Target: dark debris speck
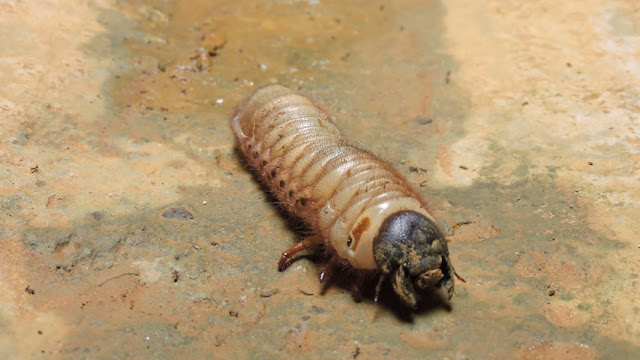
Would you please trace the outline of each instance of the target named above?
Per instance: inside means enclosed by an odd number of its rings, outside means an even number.
[[[303,289],[298,289],[300,293],[306,296],[312,296],[315,294],[313,293]]]
[[[433,119],[426,117],[421,117],[414,120],[420,125],[425,125],[429,124],[433,122]]]
[[[172,218],[186,220],[190,220],[194,218],[192,214],[188,211],[186,209],[180,208],[172,208],[169,210],[164,212],[162,215],[165,218],[174,219]]]

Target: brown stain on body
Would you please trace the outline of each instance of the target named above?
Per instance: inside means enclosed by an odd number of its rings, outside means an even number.
[[[369,229],[370,225],[371,225],[371,221],[369,217],[365,217],[365,218],[360,221],[360,222],[353,231],[353,236],[354,240],[353,249],[355,251],[359,243],[362,233]]]

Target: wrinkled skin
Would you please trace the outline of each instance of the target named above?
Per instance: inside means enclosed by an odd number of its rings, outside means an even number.
[[[417,308],[420,293],[432,288],[444,287],[450,300],[454,291],[454,270],[450,261],[446,239],[435,223],[423,215],[413,211],[400,211],[388,217],[383,223],[374,241],[373,248],[375,261],[382,274],[382,279],[390,279],[393,288],[404,304],[413,309]]]

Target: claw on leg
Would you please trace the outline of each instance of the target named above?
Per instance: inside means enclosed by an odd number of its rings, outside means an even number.
[[[377,305],[379,298],[379,296],[384,279],[386,279],[381,274],[378,282],[375,288],[374,304],[375,302]]]
[[[461,281],[461,282],[466,283],[466,280],[460,276],[456,271],[455,273],[455,269],[451,268],[453,269],[453,272],[456,278]]]
[[[332,277],[334,271],[334,267],[333,263],[329,262],[323,266],[321,271],[319,275],[319,279],[322,284],[327,284]]]
[[[279,261],[278,266],[279,271],[284,271],[288,267],[290,259],[295,255],[302,251],[312,247],[322,241],[321,237],[317,235],[314,235],[307,237],[292,247],[283,252]]]
[[[323,266],[321,271],[319,275],[319,280],[322,286],[321,293],[325,294],[324,293],[333,275],[335,268],[335,264],[330,261],[323,265]]]

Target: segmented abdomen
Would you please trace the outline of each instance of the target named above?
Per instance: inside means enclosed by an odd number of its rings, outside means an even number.
[[[232,126],[239,140],[240,147],[265,184],[271,189],[279,201],[288,211],[301,218],[332,247],[337,251],[338,255],[346,259],[345,246],[337,246],[348,241],[349,233],[363,211],[392,200],[405,204],[407,208],[424,208],[422,202],[409,185],[392,167],[370,152],[360,148],[352,141],[342,136],[337,128],[326,114],[305,97],[281,86],[271,85],[258,90],[240,105],[232,121]],[[359,268],[375,268],[375,264],[360,264]],[[358,244],[353,245],[354,252]]]

